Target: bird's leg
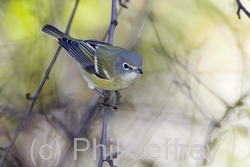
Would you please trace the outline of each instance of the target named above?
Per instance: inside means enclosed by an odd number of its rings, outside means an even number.
[[[119,91],[115,91],[116,95],[116,101],[115,106],[118,106],[120,104],[120,100],[122,96],[120,92]]]
[[[113,106],[109,104],[108,103],[110,95],[110,92],[105,91],[108,92],[104,94],[99,91],[95,88],[93,90],[101,96],[101,99],[99,100],[101,104],[105,105],[105,104],[109,106]]]
[[[106,90],[107,91],[103,91],[105,92],[105,97],[102,103],[103,106],[108,106],[106,107],[112,108],[116,110],[117,110],[117,107],[111,104],[110,105],[110,100],[111,92]]]
[[[93,90],[100,95],[102,99],[105,99],[106,98],[105,95],[104,95],[99,91],[95,88]]]
[[[100,95],[101,98],[99,100],[100,103],[104,105],[104,104],[108,104],[108,102],[109,98],[107,94],[104,94],[99,91],[95,88],[93,90]]]
[[[117,105],[121,104],[120,103],[120,98],[122,97],[120,92],[119,91],[115,91],[116,95],[116,103],[113,105],[109,104],[110,91],[107,92],[107,94],[104,94],[99,91],[95,88],[93,90],[100,95],[101,99],[98,101],[104,106],[106,106],[111,107],[116,110],[117,110]]]

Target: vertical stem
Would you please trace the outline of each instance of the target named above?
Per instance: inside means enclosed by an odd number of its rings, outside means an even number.
[[[112,0],[112,6],[111,17],[111,21],[109,31],[108,43],[111,44],[113,43],[114,34],[115,28],[117,25],[118,24],[116,18],[117,20],[117,7],[116,0]],[[108,115],[110,110],[109,107],[105,106],[104,109],[103,123],[102,128],[102,133],[101,140],[100,144],[106,147],[106,137],[107,133]],[[99,160],[98,167],[102,167],[103,163],[103,157],[106,158],[106,153],[104,153],[104,151],[103,147],[101,147]],[[110,91],[105,91],[108,98],[110,97]]]
[[[38,97],[53,67],[56,61],[61,49],[61,46],[59,46],[56,53],[55,54],[42,79],[35,93],[32,97],[32,102],[26,112],[16,130],[13,137],[12,138],[8,144],[4,149],[4,152],[2,157],[0,161],[0,167],[2,167],[10,150],[14,144],[21,131],[24,127],[28,119],[28,118],[32,111]],[[67,26],[66,33],[67,35],[70,29],[70,26],[72,22],[76,9],[78,5],[79,0],[76,0],[76,2],[68,23]]]
[[[101,140],[100,144],[102,144],[103,148],[102,146],[101,148],[99,160],[98,167],[102,167],[104,158],[106,158],[106,153],[104,153],[104,151],[103,147],[104,147],[106,147],[106,141],[107,129],[108,119],[109,111],[110,111],[109,107],[105,106],[104,109],[103,123],[102,128],[102,133]]]
[[[117,7],[116,0],[112,0],[112,8],[111,17],[111,21],[109,31],[108,43],[111,44],[113,44],[113,42],[115,27],[116,27],[118,23],[117,22]]]

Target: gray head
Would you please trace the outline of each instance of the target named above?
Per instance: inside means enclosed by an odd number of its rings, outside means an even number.
[[[117,57],[115,61],[115,67],[114,65],[115,70],[114,70],[117,76],[122,77],[130,74],[137,75],[143,74],[142,67],[142,59],[140,55],[134,52],[130,52],[126,51],[127,52],[124,52],[118,56]]]

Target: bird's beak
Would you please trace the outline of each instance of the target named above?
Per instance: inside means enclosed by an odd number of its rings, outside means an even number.
[[[143,74],[142,67],[140,67],[135,69],[134,68],[134,72],[138,73],[139,74]]]

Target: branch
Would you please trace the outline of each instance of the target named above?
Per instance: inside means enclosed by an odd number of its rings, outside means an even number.
[[[113,43],[114,34],[115,28],[117,25],[118,24],[117,19],[117,7],[116,0],[112,0],[112,6],[111,17],[111,21],[109,31],[108,43],[111,44]],[[106,146],[106,138],[107,132],[108,116],[110,109],[108,106],[104,106],[104,114],[103,118],[102,133],[100,145],[101,144],[105,146]],[[103,147],[101,147],[99,160],[98,167],[102,167],[104,159],[103,156],[105,156],[104,150]],[[109,99],[110,96],[110,91],[106,91],[106,94]]]
[[[250,14],[248,10],[243,6],[240,0],[236,0],[238,7],[237,14],[239,19],[241,19],[240,13],[241,9],[250,19]]]
[[[236,108],[241,106],[245,103],[243,101],[250,96],[250,88],[249,90],[235,102],[234,106],[229,106],[225,112],[222,118],[217,122],[211,121],[208,127],[206,134],[204,145],[207,144],[209,144],[212,136],[216,128],[220,128],[221,126],[222,121],[224,121],[227,116]],[[202,159],[202,161],[197,161],[195,166],[198,167],[206,165],[206,163],[205,159]],[[219,135],[217,138],[215,138],[213,142],[218,142],[221,137],[226,132],[222,132],[222,135]]]
[[[193,75],[193,78],[207,90],[215,97],[219,100],[227,107],[230,105],[221,97],[216,93],[210,89],[207,85],[200,80],[199,77],[194,74],[193,70],[189,70],[190,68],[191,67],[186,67],[180,60],[176,55],[175,57],[175,61],[183,70],[188,71],[189,71],[189,75],[190,73],[192,77]]]
[[[108,43],[111,44],[113,44],[113,41],[115,28],[117,25],[118,24],[117,19],[117,11],[116,0],[112,0],[112,6],[111,17],[111,21],[109,31]]]
[[[110,167],[115,167],[113,161],[113,159],[117,158],[120,153],[121,155],[121,152],[117,152],[113,153],[105,158],[107,159],[103,161],[105,161],[109,163]]]
[[[13,137],[10,141],[6,147],[2,147],[4,151],[4,153],[0,161],[0,167],[2,167],[5,161],[8,154],[14,143],[19,135],[21,131],[24,127],[30,114],[31,114],[33,108],[40,93],[45,83],[48,78],[51,71],[56,61],[61,49],[61,46],[59,46],[50,64],[45,72],[44,76],[41,81],[34,95],[31,98],[30,94],[26,94],[27,99],[32,100],[32,102],[27,110],[20,123]],[[67,29],[66,29],[65,33],[68,33],[70,29],[70,26],[72,22],[76,9],[78,5],[79,0],[76,0],[76,2],[73,10],[71,16],[67,25]]]
[[[107,131],[108,119],[109,111],[110,111],[109,107],[105,106],[104,109],[103,123],[102,128],[102,134],[100,144],[104,146],[105,148],[106,144],[106,139]],[[103,163],[103,162],[105,158],[102,158],[106,156],[106,151],[104,154],[104,150],[103,147],[101,147],[99,160],[98,167],[102,167]],[[109,94],[110,96],[110,91]]]
[[[125,0],[124,4],[122,1],[123,0],[119,0],[119,5],[124,8],[128,8],[126,4],[126,2],[129,0]]]
[[[213,119],[212,116],[207,113],[200,104],[202,103],[197,99],[199,98],[195,98],[195,95],[192,90],[190,86],[186,83],[179,77],[178,72],[175,66],[174,67],[175,62],[172,57],[170,57],[168,53],[167,53],[163,44],[161,40],[160,35],[154,21],[152,14],[150,15],[149,16],[149,21],[150,19],[152,25],[157,39],[162,51],[163,51],[164,57],[165,55],[168,60],[167,62],[169,65],[167,66],[172,74],[172,75],[174,79],[174,83],[182,92],[188,96],[195,106],[200,112],[204,117],[207,120],[211,120]],[[198,100],[195,100],[196,99]]]
[[[123,5],[127,6],[126,5],[129,0],[126,0],[122,3],[121,2],[121,0],[119,0],[120,5],[122,6],[120,9],[119,8],[118,15],[122,12],[123,8],[127,8],[125,7],[123,7]],[[102,40],[104,41],[107,37],[109,33],[109,29],[108,29],[105,34]],[[122,4],[124,4],[122,5],[121,4]]]

